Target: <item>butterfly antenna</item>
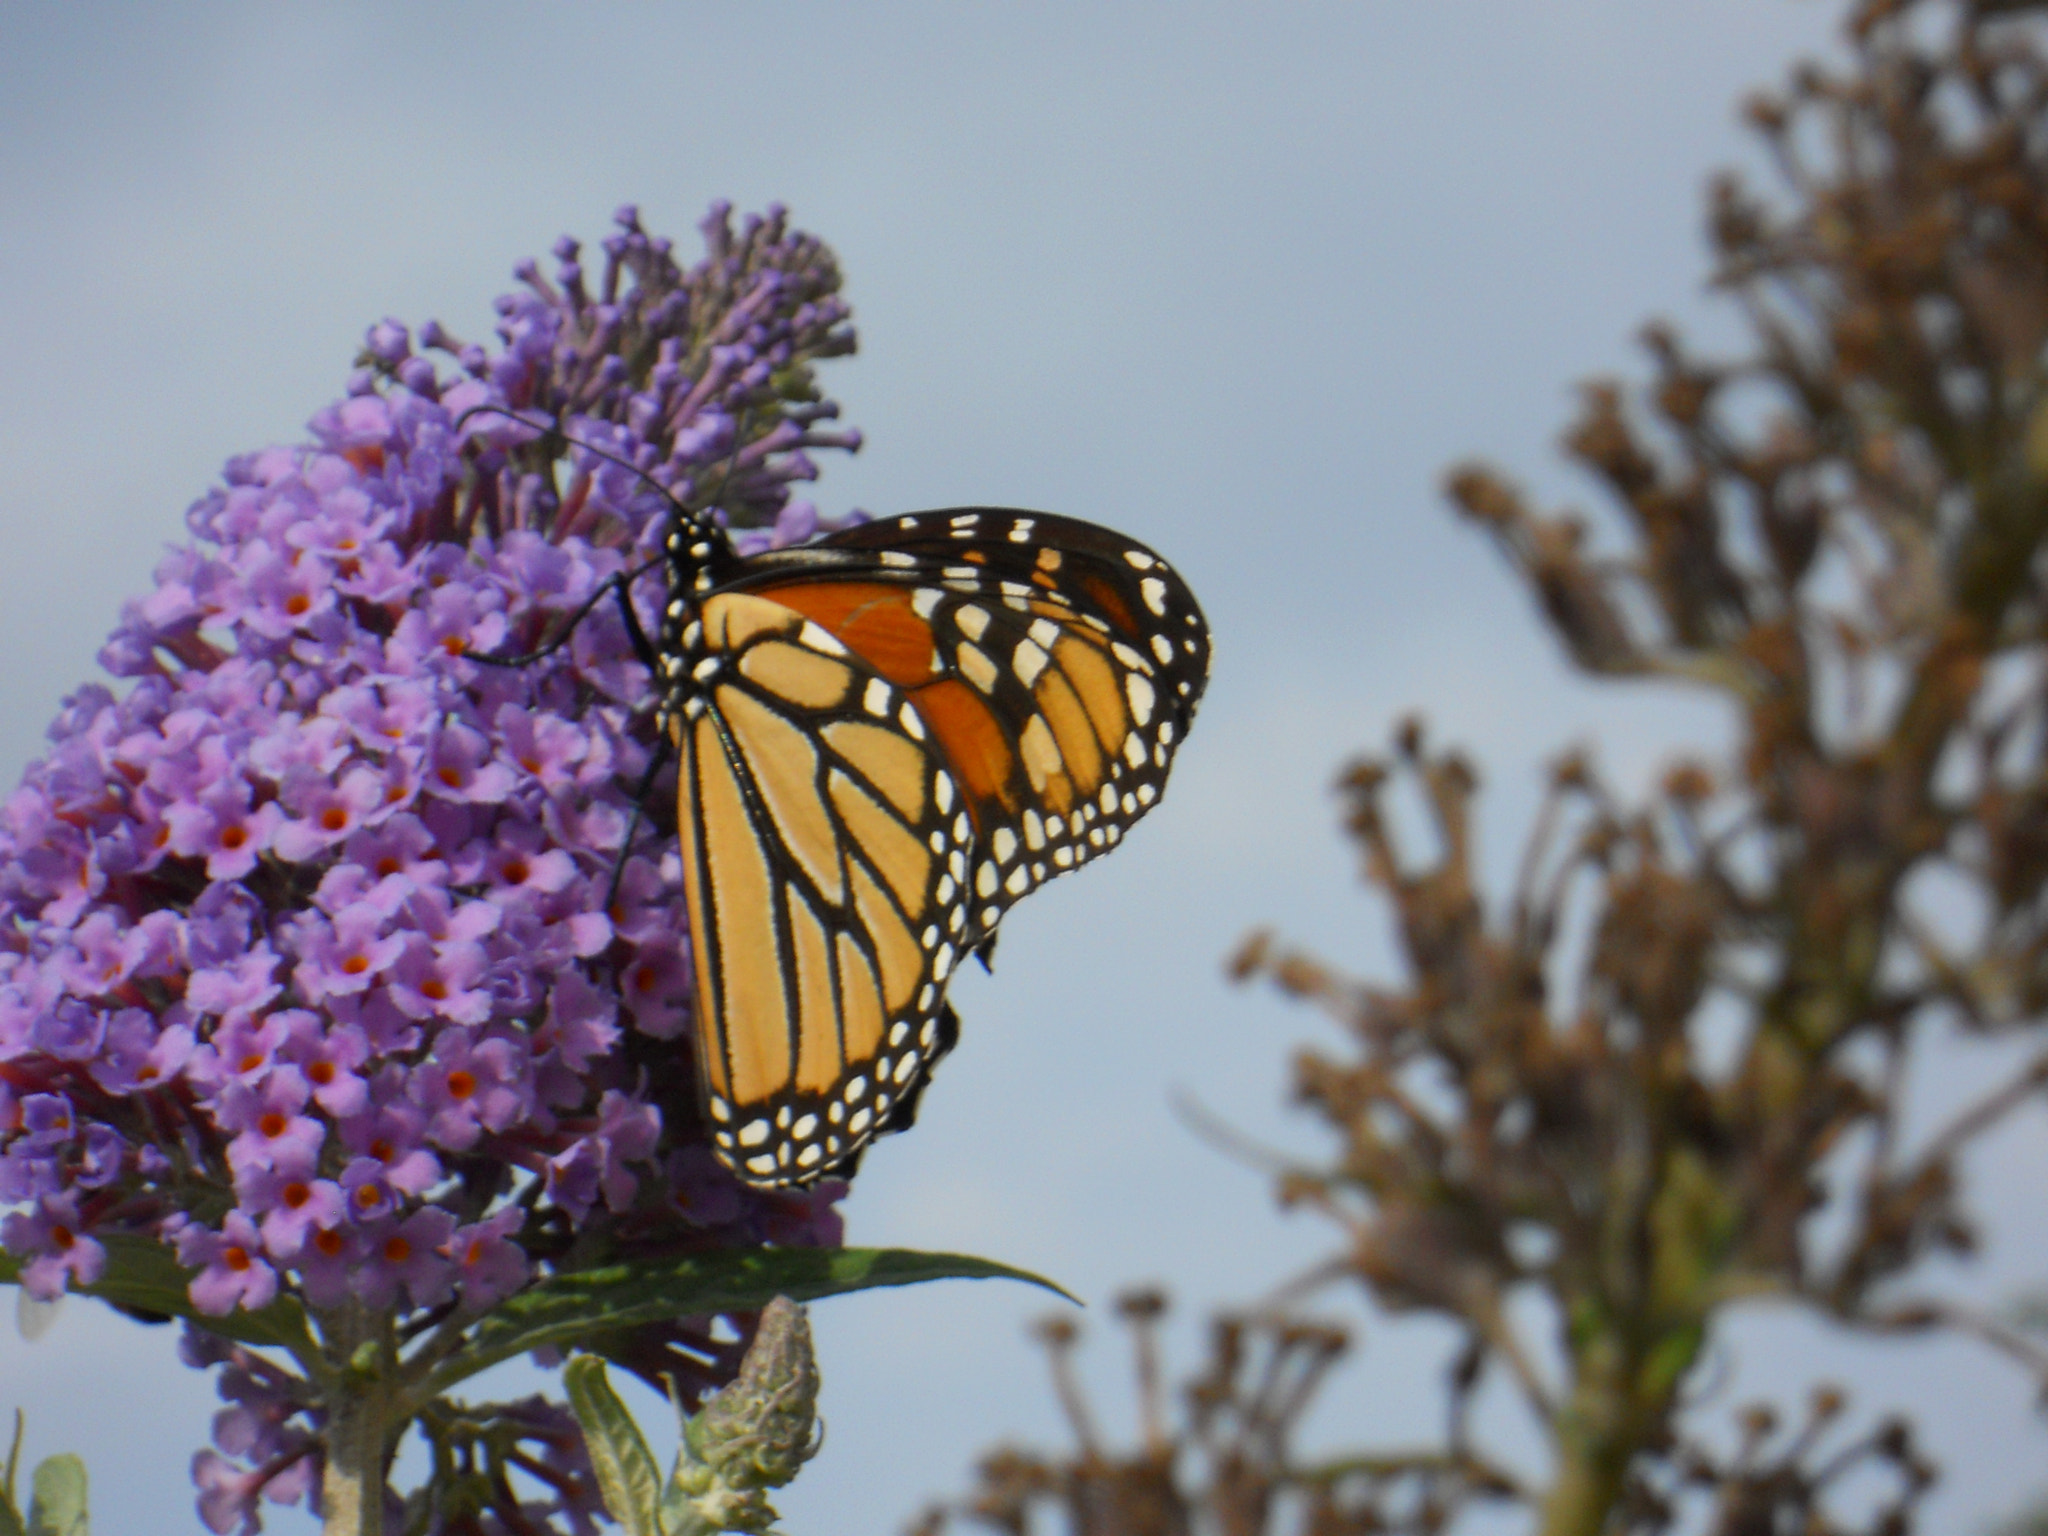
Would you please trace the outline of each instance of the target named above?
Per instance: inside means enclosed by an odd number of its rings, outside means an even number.
[[[716,493],[707,498],[706,509],[707,513],[720,502],[729,486],[746,441],[746,429],[752,414],[752,406],[742,408],[735,420],[734,435],[732,449],[726,459]]]
[[[641,480],[667,503],[678,516],[686,518],[690,515],[683,503],[646,469],[628,459],[568,434],[558,416],[551,416],[546,430],[587,454],[627,471]],[[455,425],[458,430],[470,417],[480,414],[495,414],[536,431],[544,430],[514,410],[490,404],[480,404],[464,412],[457,419]]]
[[[554,639],[528,653],[512,656],[471,655],[470,659],[488,665],[524,668],[553,654],[569,642],[582,621],[609,596],[615,595],[628,637],[638,659],[654,674],[660,675],[659,658],[630,600],[630,584],[662,564],[665,556],[659,553],[630,568],[614,574],[584,603],[575,610]],[[463,412],[454,422],[458,431],[473,415],[494,414],[535,431],[548,431],[587,454],[622,469],[640,479],[667,503],[677,520],[692,521],[687,506],[645,468],[617,454],[572,436],[564,427],[559,415],[549,415],[543,428],[511,408],[485,403]],[[737,443],[733,459],[728,459],[721,492],[737,456]]]
[[[549,431],[583,452],[627,471],[643,481],[668,504],[675,517],[684,523],[697,521],[687,506],[645,468],[621,456],[572,436],[565,429],[558,414],[549,416],[547,427],[542,428],[510,408],[489,404],[479,404],[462,413],[454,422],[458,431],[471,417],[481,414],[495,414],[535,431]],[[705,500],[704,511],[707,516],[718,505],[729,488],[739,460],[746,446],[746,432],[755,408],[749,404],[736,415],[732,447],[723,464],[717,488]],[[634,577],[659,563],[658,556],[633,572]]]

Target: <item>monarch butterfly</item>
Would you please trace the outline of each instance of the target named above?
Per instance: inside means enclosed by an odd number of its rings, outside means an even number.
[[[1036,512],[981,507],[927,512],[854,526],[804,546],[741,557],[721,528],[674,503],[664,554],[668,588],[658,643],[649,643],[615,579],[627,626],[658,682],[661,731],[678,762],[677,823],[694,957],[699,1080],[715,1153],[743,1182],[762,1188],[806,1184],[852,1166],[876,1135],[907,1125],[928,1071],[958,1034],[946,982],[964,956],[989,953],[1000,917],[1019,896],[1111,848],[1157,800],[1207,681],[1210,639],[1186,583],[1152,550],[1092,523]]]

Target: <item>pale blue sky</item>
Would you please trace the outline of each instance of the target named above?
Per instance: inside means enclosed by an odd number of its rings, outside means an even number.
[[[784,202],[843,258],[863,349],[826,376],[869,445],[816,488],[826,510],[1006,502],[1100,519],[1158,546],[1186,572],[1215,626],[1216,681],[1164,805],[1116,857],[1035,897],[1007,922],[999,972],[958,986],[965,1040],[938,1074],[916,1130],[871,1154],[848,1212],[854,1241],[977,1251],[1043,1271],[1098,1304],[1127,1282],[1166,1277],[1182,1295],[1182,1344],[1203,1307],[1245,1302],[1330,1246],[1322,1228],[1274,1214],[1261,1179],[1196,1139],[1171,1108],[1182,1092],[1259,1138],[1310,1153],[1319,1143],[1281,1107],[1286,1051],[1320,1029],[1307,1015],[1224,986],[1219,962],[1246,927],[1269,922],[1364,970],[1387,963],[1381,913],[1359,899],[1325,789],[1337,764],[1417,706],[1484,765],[1492,863],[1506,860],[1550,752],[1588,738],[1624,782],[1639,781],[1675,740],[1715,741],[1719,720],[1699,704],[1571,682],[1489,548],[1440,505],[1444,465],[1472,452],[1497,458],[1548,497],[1580,494],[1551,451],[1578,379],[1634,364],[1630,336],[1654,312],[1726,335],[1701,299],[1703,179],[1744,152],[1732,104],[1825,34],[1835,7],[1807,0],[1350,1],[1343,4],[137,6],[0,4],[0,307],[13,365],[0,372],[0,463],[10,559],[0,572],[0,778],[34,754],[42,725],[225,456],[285,439],[337,391],[365,325],[386,315],[481,334],[513,263],[567,232],[595,240],[624,200],[689,252],[705,204]],[[784,1507],[794,1533],[882,1536],[933,1495],[965,1488],[971,1457],[997,1439],[1058,1433],[1024,1324],[1043,1304],[1019,1289],[963,1285],[831,1302],[817,1309],[831,1441]],[[109,1532],[194,1528],[184,1462],[203,1438],[209,1389],[171,1361],[170,1338],[73,1306],[41,1345],[0,1337],[0,1408],[27,1401],[31,1451],[86,1450]],[[1892,1351],[1865,1402],[1928,1401],[1952,1480],[1937,1515],[1958,1530],[2007,1505],[2048,1450],[2017,1383],[1963,1351]],[[1427,1347],[1376,1326],[1316,1430],[1324,1442],[1427,1433]],[[1734,1331],[1737,1380],[1791,1383],[1843,1359],[1810,1329],[1764,1318]]]

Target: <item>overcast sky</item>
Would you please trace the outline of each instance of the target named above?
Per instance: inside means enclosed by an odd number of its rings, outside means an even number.
[[[1183,1368],[1204,1309],[1249,1301],[1335,1245],[1311,1219],[1277,1216],[1262,1178],[1190,1132],[1175,1096],[1304,1156],[1321,1144],[1282,1104],[1288,1050],[1323,1033],[1305,1012],[1225,986],[1219,962],[1247,927],[1270,923],[1362,971],[1388,974],[1383,911],[1361,898],[1326,788],[1339,763],[1418,707],[1483,765],[1490,868],[1507,862],[1549,754],[1585,740],[1623,783],[1640,783],[1675,742],[1718,743],[1724,722],[1700,702],[1571,681],[1490,547],[1445,512],[1437,485],[1451,460],[1484,454],[1552,500],[1581,495],[1552,448],[1580,379],[1636,366],[1631,336],[1654,313],[1727,338],[1702,292],[1701,188],[1709,171],[1746,155],[1733,103],[1824,40],[1837,6],[1813,0],[1353,0],[1341,5],[496,4],[0,5],[0,463],[9,556],[0,573],[0,778],[35,755],[43,725],[226,456],[285,440],[338,391],[365,326],[385,316],[483,334],[514,262],[568,232],[594,242],[627,200],[689,260],[705,204],[783,202],[841,255],[862,347],[824,379],[868,440],[857,460],[829,462],[815,497],[827,511],[999,502],[1103,520],[1160,548],[1186,573],[1215,627],[1216,679],[1164,804],[1113,858],[1029,900],[1007,921],[999,971],[955,988],[965,1031],[908,1134],[871,1153],[847,1210],[853,1242],[974,1251],[1045,1272],[1088,1300],[1098,1334],[1119,1286],[1165,1278],[1180,1298]],[[884,1536],[932,1496],[966,1489],[972,1458],[999,1438],[1055,1442],[1060,1432],[1024,1327],[1047,1303],[1018,1287],[965,1284],[831,1301],[816,1308],[831,1438],[783,1507],[799,1536]],[[75,1303],[38,1345],[0,1336],[0,1408],[28,1407],[30,1452],[86,1451],[103,1531],[194,1529],[185,1465],[212,1409],[209,1384],[174,1363],[171,1338]],[[1894,1349],[1865,1371],[1859,1410],[1918,1401],[1951,1477],[1933,1523],[1962,1532],[2011,1504],[2048,1451],[2021,1384],[1964,1349]],[[1325,1444],[1427,1435],[1428,1343],[1376,1324],[1316,1428]],[[1728,1331],[1718,1415],[1752,1385],[1788,1387],[1853,1358],[1810,1326],[1762,1316]],[[1992,1255],[2013,1274],[2039,1270],[2039,1222]]]

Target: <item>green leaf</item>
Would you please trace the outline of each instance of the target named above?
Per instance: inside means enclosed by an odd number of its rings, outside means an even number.
[[[47,1458],[38,1465],[33,1475],[33,1496],[28,1518],[28,1536],[89,1536],[86,1468],[81,1458],[74,1454],[66,1453]]]
[[[633,1536],[663,1536],[658,1508],[661,1481],[657,1464],[629,1411],[608,1383],[604,1361],[592,1355],[579,1355],[570,1361],[563,1374],[570,1405],[582,1429],[606,1509]]]
[[[245,1344],[286,1349],[306,1365],[318,1359],[318,1351],[308,1329],[302,1307],[292,1298],[281,1298],[259,1312],[238,1310],[220,1317],[200,1313],[191,1303],[187,1290],[191,1276],[168,1246],[147,1236],[110,1234],[99,1238],[107,1251],[106,1265],[99,1281],[71,1289],[122,1307],[191,1320],[211,1332]],[[0,1283],[18,1283],[20,1260],[0,1253]]]
[[[800,1302],[837,1294],[944,1279],[1012,1279],[1035,1285],[1074,1301],[1061,1287],[1025,1271],[971,1256],[882,1249],[756,1248],[717,1250],[659,1266],[620,1265],[547,1279],[499,1305],[477,1325],[471,1340],[458,1355],[443,1363],[422,1387],[422,1395],[436,1395],[496,1363],[545,1345],[568,1349],[619,1329],[682,1317],[761,1308],[779,1294]]]

